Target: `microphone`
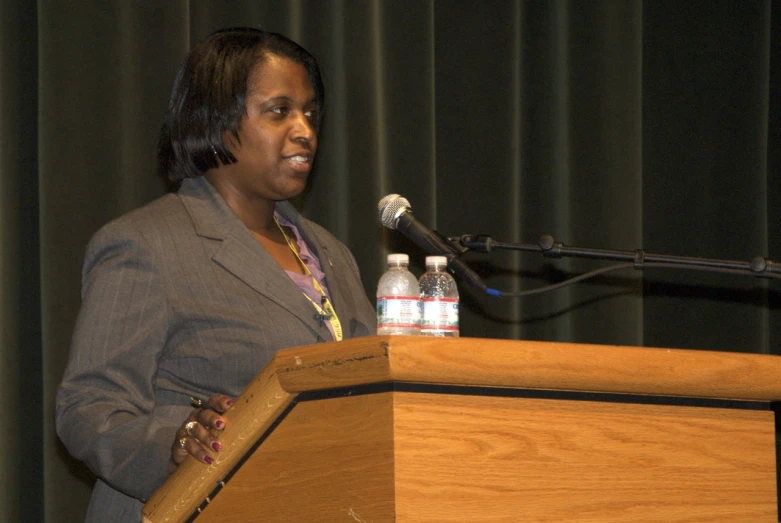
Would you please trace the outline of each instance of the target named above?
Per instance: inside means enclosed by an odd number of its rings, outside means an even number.
[[[382,198],[378,204],[378,215],[383,226],[393,230],[397,230],[406,236],[429,254],[445,256],[448,260],[448,269],[455,275],[465,282],[472,285],[489,294],[499,296],[500,292],[487,287],[476,273],[457,257],[457,251],[451,246],[437,233],[429,228],[418,220],[413,213],[409,201],[398,194],[390,194]]]

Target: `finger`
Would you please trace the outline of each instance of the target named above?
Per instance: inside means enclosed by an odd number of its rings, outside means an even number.
[[[212,464],[214,459],[202,443],[194,438],[185,435],[177,440],[172,451],[171,460],[176,467],[182,463],[189,453],[198,460],[206,464]]]
[[[183,436],[176,440],[172,447],[171,456],[171,461],[174,465],[178,466],[185,458],[189,453],[187,449],[187,437]]]
[[[233,399],[228,396],[221,394],[214,394],[208,399],[206,403],[208,407],[218,412],[224,412],[228,410],[234,403]]]
[[[198,439],[198,435],[196,433],[201,424],[197,419],[196,415],[196,419],[188,420],[183,426],[185,432],[188,437],[194,438]]]
[[[209,411],[200,411],[196,420],[185,425],[185,430],[191,437],[199,442],[204,447],[209,449],[215,452],[219,452],[222,448],[221,444],[218,440],[221,431],[211,427],[214,425],[218,425],[221,421],[216,413]]]
[[[188,453],[185,447],[186,442],[180,446],[179,441],[181,440],[176,440],[172,447],[170,459],[168,468],[169,474],[171,473],[178,467],[188,454]]]
[[[207,429],[212,429],[218,433],[222,431],[225,428],[227,420],[222,414],[211,410],[201,409],[194,413],[194,419],[201,425]]]
[[[171,473],[191,454],[202,463],[209,464],[213,463],[213,458],[196,442],[191,438],[184,436],[176,441],[173,446],[169,463],[169,473]]]

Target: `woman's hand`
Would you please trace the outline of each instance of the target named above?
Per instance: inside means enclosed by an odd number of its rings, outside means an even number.
[[[211,454],[220,451],[221,446],[218,440],[220,434],[225,427],[226,419],[219,414],[225,411],[233,404],[233,400],[227,396],[220,394],[215,394],[209,398],[205,405],[194,409],[176,432],[176,436],[172,448],[169,464],[169,473],[173,472],[184,459],[190,454],[203,463],[209,464],[213,463],[214,459]]]

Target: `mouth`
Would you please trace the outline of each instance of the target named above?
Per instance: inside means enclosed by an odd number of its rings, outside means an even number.
[[[296,170],[299,171],[307,172],[311,169],[313,157],[311,155],[297,154],[293,155],[284,157],[284,160]]]

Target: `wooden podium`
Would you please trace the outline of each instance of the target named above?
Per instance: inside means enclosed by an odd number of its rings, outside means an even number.
[[[430,522],[773,522],[778,522],[774,415],[769,402],[781,400],[781,357],[767,355],[465,338],[375,337],[284,350],[260,373],[226,414],[228,424],[221,438],[224,447],[211,467],[188,458],[149,500],[143,510],[143,522]]]

